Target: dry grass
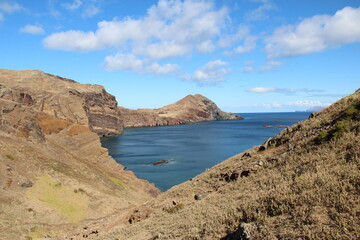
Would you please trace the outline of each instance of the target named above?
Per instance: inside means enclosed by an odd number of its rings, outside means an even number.
[[[312,118],[284,131],[267,143],[267,150],[259,152],[257,147],[249,151],[250,157],[235,156],[193,179],[169,190],[147,205],[153,209],[153,214],[148,218],[132,225],[123,226],[119,225],[106,234],[102,235],[98,239],[267,239],[359,239],[360,235],[360,174],[359,170],[360,166],[360,93],[358,92],[335,104]],[[171,212],[163,208],[173,201],[181,202],[181,208]],[[232,181],[225,177],[238,172],[238,177]],[[204,195],[203,199],[196,201],[193,196],[200,193]],[[243,171],[248,171],[250,175],[241,177]]]
[[[67,127],[71,125],[71,123],[62,119],[43,113],[39,113],[37,116],[37,121],[41,127],[42,131],[46,134],[49,134],[58,133]]]
[[[55,210],[62,216],[66,217],[70,222],[74,223],[78,223],[86,217],[88,205],[88,197],[81,193],[75,192],[73,189],[62,186],[61,182],[56,182],[53,178],[47,175],[43,175],[35,182],[34,186],[29,189],[27,193],[30,198],[38,200],[43,203],[50,208]]]

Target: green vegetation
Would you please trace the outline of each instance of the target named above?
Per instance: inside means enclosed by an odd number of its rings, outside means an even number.
[[[9,154],[5,156],[7,157],[6,158],[13,161],[14,159],[15,158],[11,155]]]
[[[29,188],[28,192],[28,196],[41,202],[45,205],[55,210],[60,214],[68,219],[71,223],[77,223],[86,217],[88,204],[88,200],[86,196],[82,194],[76,194],[72,189],[62,186],[62,184],[57,182],[51,177],[47,175],[43,175],[36,181],[33,187]]]
[[[347,108],[346,108],[340,117],[336,122],[332,128],[328,129],[322,130],[319,135],[315,140],[316,145],[317,144],[322,144],[329,141],[333,139],[336,139],[344,135],[345,132],[347,132],[351,131],[352,121],[357,120],[360,116],[360,102],[356,102],[352,104]]]
[[[46,232],[42,229],[38,227],[34,227],[30,230],[29,237],[28,235],[27,239],[36,239],[40,238],[46,234]]]
[[[125,189],[127,186],[125,182],[119,179],[112,177],[110,177],[111,181],[117,185],[118,186]]]

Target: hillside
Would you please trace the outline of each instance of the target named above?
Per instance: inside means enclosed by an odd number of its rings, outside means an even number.
[[[359,208],[360,204],[360,155],[360,89],[358,91],[318,113],[312,114],[309,119],[285,129],[274,137],[267,140],[263,145],[252,148],[221,163],[196,177],[161,194],[154,200],[132,210],[126,218],[111,217],[102,222],[94,221],[87,230],[79,231],[80,235],[89,231],[96,231],[100,233],[90,239],[214,239],[359,239],[360,233]],[[72,235],[67,235],[77,239],[83,238]]]
[[[94,85],[83,85],[76,82],[37,71],[14,71],[0,69],[0,235],[0,239],[35,239],[39,237],[56,237],[65,231],[69,231],[91,220],[100,219],[112,214],[121,215],[127,209],[143,203],[155,197],[161,192],[147,181],[138,179],[132,172],[126,171],[109,156],[107,150],[101,147],[99,136],[120,134],[122,130],[117,110],[117,103],[114,97],[106,92],[103,87]]]
[[[188,124],[206,121],[223,120],[239,120],[243,119],[241,116],[234,114],[221,111],[214,102],[203,96],[198,94],[194,95],[189,95],[174,103],[158,109],[142,109],[134,110],[118,107],[121,114],[121,119],[124,123],[124,127],[143,127],[169,125],[173,125]]]

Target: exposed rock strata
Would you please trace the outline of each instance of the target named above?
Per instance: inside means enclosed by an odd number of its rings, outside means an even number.
[[[118,107],[121,114],[121,118],[124,124],[124,127],[145,127],[168,125],[176,125],[218,120],[238,120],[243,119],[241,116],[234,114],[221,111],[214,102],[203,96],[198,94],[194,95],[189,95],[175,103],[163,107],[158,109],[142,109],[134,110]]]
[[[71,123],[88,126],[94,132],[101,136],[116,135],[122,134],[123,126],[119,117],[119,113],[115,97],[106,92],[103,86],[86,84],[80,84],[72,80],[59,77],[34,70],[18,71],[6,70],[2,69],[0,72],[0,97],[4,100],[8,100],[15,103],[30,106],[37,112],[42,112],[67,121]]]
[[[116,163],[108,154],[107,149],[102,148],[98,135],[109,135],[121,133],[122,127],[115,98],[104,90],[101,86],[83,85],[70,80],[46,74],[39,71],[20,71],[0,70],[0,225],[1,239],[35,239],[47,236],[56,237],[62,231],[69,231],[79,224],[84,224],[90,219],[99,219],[111,214],[123,214],[127,209],[149,200],[161,192],[147,181],[139,179],[131,172],[125,171],[123,166]]]

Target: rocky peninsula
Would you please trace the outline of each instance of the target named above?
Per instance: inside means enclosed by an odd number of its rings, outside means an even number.
[[[125,171],[124,167],[110,157],[107,150],[101,147],[99,137],[120,135],[125,127],[154,126],[193,123],[212,120],[241,119],[236,115],[222,112],[213,102],[200,95],[190,95],[174,104],[155,110],[131,110],[119,107],[115,97],[108,93],[102,86],[78,83],[72,80],[35,70],[19,71],[0,69],[0,230],[4,239],[34,239],[42,237],[59,237],[66,231],[71,231],[79,225],[114,214],[128,219],[129,210],[156,197],[160,192],[153,184],[138,178],[130,171]]]
[[[231,113],[227,113],[220,110],[215,103],[200,94],[189,95],[174,103],[157,109],[143,109],[133,110],[120,107],[118,108],[125,128],[134,127],[148,127],[168,125],[176,125],[196,123],[205,121],[228,120],[243,120],[241,116]]]

